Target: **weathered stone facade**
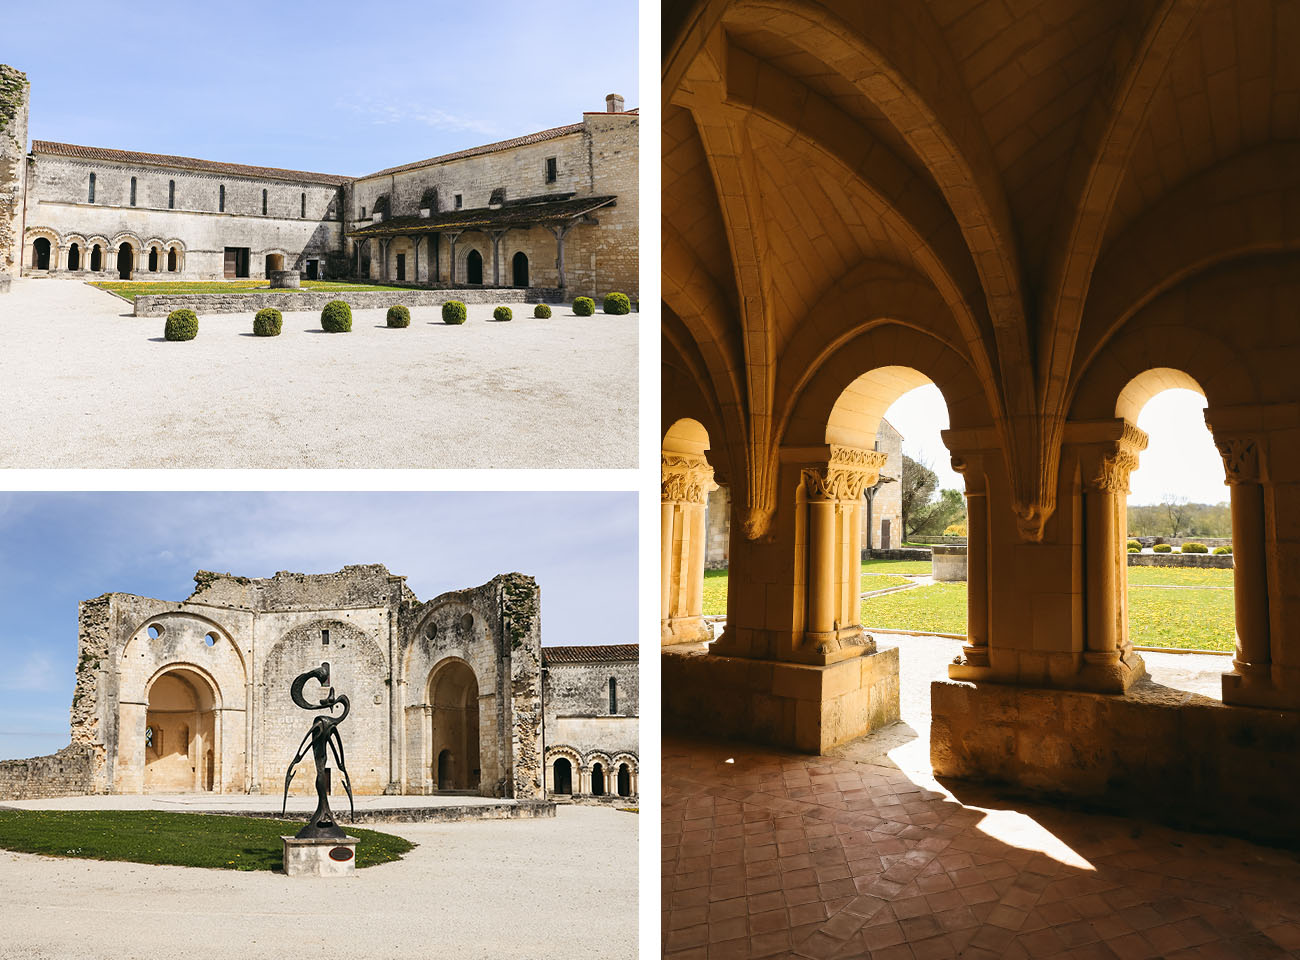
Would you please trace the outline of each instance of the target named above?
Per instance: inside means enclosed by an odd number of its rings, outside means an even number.
[[[116,793],[187,791],[275,793],[311,719],[287,695],[292,678],[326,660],[331,664],[332,684],[352,701],[344,735],[353,789],[359,794],[460,792],[522,800],[543,800],[540,629],[537,585],[522,574],[501,575],[480,587],[448,593],[423,603],[380,564],[320,575],[285,573],[261,580],[199,571],[193,595],[178,603],[112,592],[81,604],[78,669],[71,714],[72,747],[89,753],[88,792]],[[60,789],[53,782],[22,788],[29,796]],[[296,778],[293,791],[310,793],[310,778]]]
[[[543,647],[547,791],[552,798],[568,795],[575,798],[632,797],[638,795],[639,755],[639,648],[634,644],[569,647]]]
[[[355,178],[34,140],[25,162],[27,89],[23,74],[0,65],[0,246],[14,275],[169,280],[267,278],[275,271],[293,271],[308,279],[348,276],[445,288],[504,287],[547,292],[550,300],[619,292],[638,298],[638,115],[612,94],[604,111],[585,113],[578,123],[396,167]]]

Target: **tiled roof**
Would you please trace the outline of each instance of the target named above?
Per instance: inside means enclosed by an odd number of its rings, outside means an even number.
[[[361,180],[408,171],[440,163],[472,157],[537,143],[580,132],[583,124],[578,123],[549,129],[519,137],[471,148],[385,169],[356,179]]]
[[[495,227],[525,226],[567,220],[590,213],[615,201],[615,196],[589,196],[562,200],[506,205],[499,208],[479,208],[448,211],[432,215],[428,218],[405,216],[370,224],[345,232],[350,237],[393,236],[440,232],[459,229],[485,229]]]
[[[44,141],[32,141],[31,153],[87,159],[194,169],[260,178],[324,183],[337,186],[350,181],[351,177],[203,160],[195,158],[145,153]]]
[[[548,664],[555,663],[596,663],[612,661],[639,661],[639,646],[635,644],[615,644],[613,645],[566,646],[545,646],[541,648],[544,662]]]

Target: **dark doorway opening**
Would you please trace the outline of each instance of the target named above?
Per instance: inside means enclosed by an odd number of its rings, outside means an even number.
[[[599,763],[593,764],[591,776],[591,794],[597,796],[603,796],[605,793],[605,778],[602,766]]]
[[[481,254],[476,250],[471,250],[467,256],[466,267],[466,283],[480,286],[483,282],[483,260]]]
[[[553,792],[558,795],[572,795],[572,767],[570,761],[565,758],[558,758],[553,764]]]
[[[450,749],[444,749],[438,755],[438,790],[450,790],[455,788],[455,781],[454,761]]]
[[[306,264],[306,279],[311,280],[315,280],[319,279],[319,261],[315,260],[308,260]]]
[[[631,788],[630,771],[627,764],[620,764],[617,775],[617,792],[619,796],[626,797],[631,796]]]
[[[151,248],[149,252],[148,266],[149,272],[157,272],[159,264],[158,248]]]
[[[45,238],[37,238],[33,244],[33,267],[38,270],[48,271],[50,269],[51,249],[51,245],[49,240]]]
[[[176,249],[173,248],[168,251],[167,266],[168,272],[175,272],[177,269],[177,256]]]
[[[133,258],[133,249],[129,243],[122,243],[118,249],[118,268],[119,278],[125,280],[131,279],[134,267]]]
[[[225,247],[224,252],[224,277],[229,278],[249,278],[250,253],[249,248],[239,248]]]
[[[71,271],[79,270],[81,266],[81,252],[78,244],[74,243],[69,248],[67,269]]]
[[[101,248],[97,243],[92,248],[90,258],[90,271],[97,272],[102,269],[102,258],[103,256]]]
[[[406,258],[405,254],[397,254],[396,257],[397,281],[404,282],[406,278],[406,272],[405,268],[406,264]]]
[[[513,286],[518,287],[527,287],[529,284],[529,266],[527,256],[521,251],[515,254],[512,260]]]
[[[891,548],[891,519],[882,519],[881,523],[880,542],[880,549],[887,550]]]

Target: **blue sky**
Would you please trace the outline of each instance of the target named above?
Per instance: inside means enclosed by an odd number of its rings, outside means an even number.
[[[499,573],[517,571],[537,577],[542,593],[542,640],[545,645],[637,642],[636,494],[621,493],[0,493],[0,678],[0,759],[41,755],[66,745],[77,648],[77,602],[111,591],[182,601],[193,589],[193,573],[201,568],[262,578],[283,570],[313,573],[333,571],[351,563],[383,563],[424,601],[448,590],[480,585]]]
[[[72,0],[56,4],[6,3],[0,60],[26,72],[32,85],[30,138],[354,176],[452,151],[579,121],[583,110],[603,110],[606,93],[622,93],[628,108],[640,105],[637,93],[637,6],[633,0],[496,0],[486,3],[441,0],[374,4],[328,1],[302,5],[245,1],[118,6]]]

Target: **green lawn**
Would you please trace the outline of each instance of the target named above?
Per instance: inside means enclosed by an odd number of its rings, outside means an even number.
[[[864,574],[861,578],[861,592],[868,592],[908,585],[914,582],[906,577],[878,574]]]
[[[932,571],[932,565],[930,561],[914,560],[897,560],[873,559],[862,562],[861,569],[863,574],[876,573],[899,575],[930,575]]]
[[[270,292],[292,296],[299,292],[294,290],[269,290],[269,281],[262,279],[221,281],[169,281],[159,282],[137,281],[96,281],[89,285],[117,294],[132,302],[138,296],[148,294],[183,294],[228,293],[232,291],[251,291]],[[308,291],[404,291],[408,288],[371,284],[334,281],[315,281],[303,280],[300,289]]]
[[[1228,651],[1234,649],[1235,623],[1232,569],[1129,567],[1129,638],[1134,645]]]
[[[0,849],[54,856],[240,870],[270,870],[282,867],[282,835],[292,835],[302,828],[302,822],[214,815],[204,815],[154,811],[58,811],[0,810]],[[357,846],[357,867],[362,868],[399,859],[415,845],[395,835],[348,827],[349,833],[360,840]]]
[[[1230,568],[1225,569],[1209,568],[1170,568],[1136,566],[1127,568],[1129,585],[1162,585],[1204,587],[1215,587],[1229,590],[1233,588],[1234,571]]]
[[[874,627],[937,633],[966,634],[966,584],[957,582],[933,584],[862,601],[862,623],[868,630]]]
[[[724,569],[717,570],[706,570],[704,574],[703,599],[703,614],[707,616],[722,616],[726,614],[728,578],[728,570]]]

